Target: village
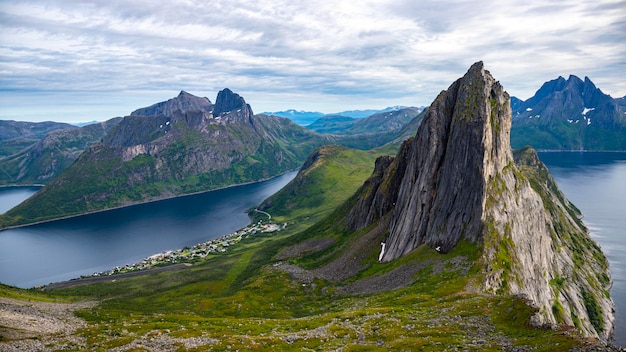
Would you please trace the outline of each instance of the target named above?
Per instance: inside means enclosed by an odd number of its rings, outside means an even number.
[[[235,232],[188,247],[174,250],[170,250],[152,255],[134,264],[130,264],[123,266],[118,266],[110,270],[92,274],[90,277],[106,276],[143,270],[159,267],[172,264],[185,263],[189,263],[199,259],[206,258],[208,255],[226,252],[229,247],[234,245],[243,239],[250,237],[258,233],[270,233],[282,230],[288,225],[286,224],[280,225],[259,221]]]

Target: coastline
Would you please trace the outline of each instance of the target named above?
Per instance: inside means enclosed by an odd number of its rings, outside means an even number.
[[[101,213],[114,210],[121,209],[138,205],[151,203],[190,196],[216,191],[263,182],[268,181],[298,170],[300,169],[292,169],[277,175],[267,178],[236,184],[215,188],[203,191],[161,197],[138,202],[135,202],[114,207],[77,214],[69,215],[57,218],[42,220],[26,224],[16,225],[0,228],[0,235],[5,230],[27,227],[42,224],[74,218],[88,215]],[[10,186],[2,186],[5,187],[32,187],[27,185],[12,185]]]
[[[113,282],[120,279],[145,275],[178,269],[191,266],[193,264],[183,263],[179,263],[161,267],[142,270],[106,276],[94,276],[77,278],[59,282],[51,283],[40,288],[44,291],[66,288],[76,286],[84,285],[101,282],[106,282],[108,281]]]
[[[32,287],[43,291],[101,282],[113,282],[119,279],[144,275],[188,267],[194,265],[189,261],[202,260],[208,256],[227,252],[229,248],[239,243],[242,239],[262,233],[272,233],[277,231],[281,231],[287,227],[286,223],[281,226],[271,223],[264,223],[260,220],[257,224],[252,223],[234,232],[227,234],[187,247],[176,249],[172,249],[149,256],[136,263],[128,264],[123,267],[118,266],[109,270],[63,281],[50,283],[42,286]],[[271,219],[271,214],[266,213]]]

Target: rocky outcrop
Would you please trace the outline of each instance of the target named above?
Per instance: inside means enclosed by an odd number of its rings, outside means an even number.
[[[392,260],[410,251],[419,244],[426,243],[447,253],[462,238],[475,242],[482,231],[481,212],[488,180],[507,165],[512,156],[509,144],[510,116],[509,97],[500,85],[482,68],[482,63],[476,63],[463,78],[455,82],[446,92],[442,92],[431,106],[419,129],[410,152],[408,165],[400,189],[390,228],[390,235],[384,260]]]
[[[396,157],[382,156],[376,160],[373,174],[356,193],[357,196],[355,205],[349,213],[346,219],[346,224],[349,229],[355,231],[363,228],[381,219],[395,207],[401,182],[405,172],[410,151],[413,139],[409,137],[402,145]]]
[[[243,98],[239,95],[233,92],[230,89],[226,88],[219,92],[216,99],[216,103],[214,107],[213,114],[216,118],[220,118],[226,114],[237,113],[244,118],[248,118],[252,116],[253,112],[249,104],[247,104]]]
[[[590,238],[577,209],[564,197],[534,151],[529,148],[516,153],[515,160],[510,144],[511,113],[509,96],[479,61],[471,67],[465,76],[455,82],[432,103],[413,140],[405,144],[393,161],[385,158],[379,159],[374,173],[361,189],[354,206],[347,218],[347,226],[352,229],[363,228],[389,214],[390,219],[381,262],[392,261],[425,244],[443,253],[450,251],[461,241],[473,242],[482,247],[481,267],[483,271],[480,289],[486,293],[522,295],[538,310],[532,321],[539,325],[574,325],[583,335],[607,340],[613,328],[613,304],[609,296],[610,280],[607,261],[600,249]]]

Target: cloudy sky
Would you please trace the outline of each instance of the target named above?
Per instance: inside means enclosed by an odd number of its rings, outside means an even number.
[[[0,119],[40,121],[49,120],[74,122],[106,119],[128,114],[134,109],[174,97],[181,89],[214,100],[218,90],[228,87],[242,95],[256,112],[289,109],[330,112],[352,109],[381,108],[392,105],[429,105],[439,92],[464,73],[473,62],[481,60],[511,95],[527,100],[545,81],[572,74],[589,77],[606,93],[618,98],[626,94],[626,0],[564,1],[531,0],[519,1],[414,0],[304,1],[283,0],[77,1],[0,1]]]

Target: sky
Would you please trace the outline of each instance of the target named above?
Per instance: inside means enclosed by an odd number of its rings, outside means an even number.
[[[16,1],[0,0],[0,120],[84,122],[128,115],[133,110],[175,97],[182,90],[198,96],[205,96],[214,102],[218,91],[227,87],[243,96],[256,113],[292,109],[328,113],[356,109],[378,109],[393,105],[426,106],[479,59],[510,94],[524,100],[530,98],[544,82],[573,74],[583,78],[587,76],[604,92],[614,97],[626,96],[626,0],[503,1],[429,0],[361,0],[357,1],[229,0],[211,1],[190,0]]]

